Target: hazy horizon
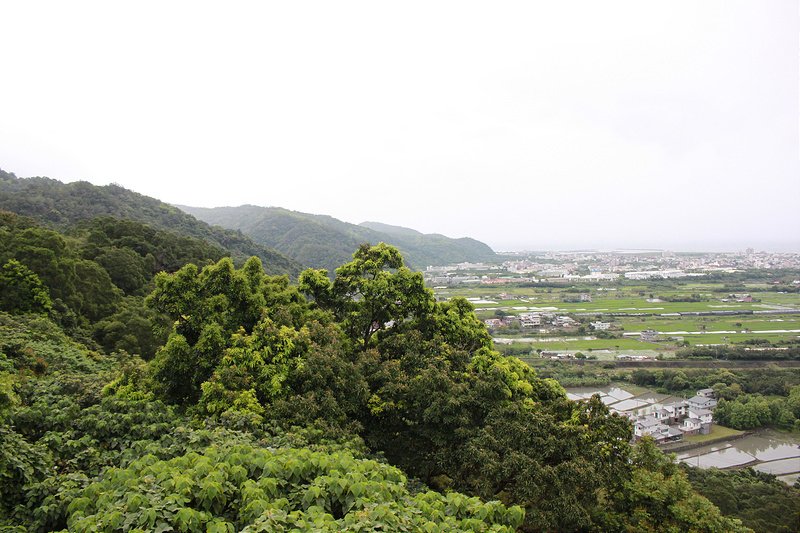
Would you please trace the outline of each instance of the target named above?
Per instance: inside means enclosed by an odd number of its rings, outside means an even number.
[[[0,8],[5,24],[0,43],[6,53],[0,113],[0,167],[19,176],[46,176],[63,181],[112,182],[166,202],[202,207],[254,204],[327,215],[352,223],[372,220],[455,237],[470,236],[498,250],[654,247],[678,251],[759,249],[800,252],[799,7],[793,0],[644,3],[626,0],[609,3],[575,2],[554,4],[453,2],[260,4],[248,2],[221,7],[187,2],[117,5],[99,1],[5,3]]]
[[[478,239],[488,245],[497,253],[508,252],[570,252],[587,251],[606,252],[638,250],[643,251],[663,251],[695,253],[702,252],[713,253],[717,252],[721,253],[740,252],[752,247],[757,252],[790,253],[800,253],[800,244],[793,244],[789,242],[774,242],[738,243],[730,242],[722,244],[682,243],[663,244],[638,242],[620,243],[603,242],[576,244],[560,243],[556,244],[526,243],[521,241],[515,244],[499,246],[492,242]],[[278,208],[287,209],[281,206],[260,206],[250,203],[235,205],[213,206],[209,208],[234,208],[249,205],[253,205],[257,207]],[[362,220],[356,221],[339,219],[354,224],[361,224],[367,222],[388,223],[382,220]],[[471,235],[463,234],[445,234],[449,237],[456,238],[466,237],[477,238]],[[191,206],[180,202],[168,203],[177,207],[206,207],[204,206]],[[421,231],[412,225],[399,223],[395,225]],[[52,179],[59,179],[49,176],[16,176],[20,178],[44,177]],[[2,170],[16,174],[12,171],[0,166]],[[330,213],[309,213],[319,215],[330,215]],[[426,233],[444,233],[434,230]],[[95,185],[109,185],[109,183],[99,183]],[[71,180],[71,182],[89,180]]]

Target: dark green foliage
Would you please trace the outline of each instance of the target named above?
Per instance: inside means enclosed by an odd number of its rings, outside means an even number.
[[[81,255],[85,258],[94,260],[108,270],[117,285],[129,294],[141,292],[154,275],[161,271],[174,272],[186,264],[191,263],[203,266],[217,261],[227,255],[224,248],[195,237],[184,236],[172,231],[158,229],[137,221],[102,217],[78,223],[70,232],[83,240]]]
[[[741,519],[744,525],[760,533],[786,533],[800,531],[800,490],[788,486],[771,475],[750,469],[736,470],[701,469],[684,466],[689,480],[697,491],[717,505],[724,514]]]
[[[733,400],[721,398],[714,412],[715,420],[720,424],[737,429],[746,430],[769,426],[790,430],[796,427],[800,427],[800,420],[797,416],[800,412],[800,385],[792,388],[788,398],[766,398],[758,394],[741,394]]]
[[[77,337],[88,338],[89,333],[108,352],[121,350],[151,358],[166,338],[167,328],[162,315],[145,307],[141,296],[122,297],[122,292],[135,295],[151,290],[153,277],[160,271],[177,269],[190,260],[202,265],[219,260],[225,253],[223,249],[196,238],[185,237],[163,230],[156,230],[140,222],[118,220],[106,217],[82,222],[66,235],[36,226],[33,221],[6,212],[0,216],[0,230],[6,239],[0,244],[0,259],[9,258],[9,266],[0,277],[0,285],[8,278],[9,290],[3,290],[0,297],[3,307],[17,312],[51,309],[55,318]],[[42,308],[36,301],[46,297],[48,292],[55,296],[54,304]],[[24,281],[20,278],[22,269],[30,269]],[[10,278],[12,266],[15,277],[12,284]],[[36,277],[42,281],[37,286]]]
[[[130,354],[137,354],[146,359],[152,358],[158,348],[164,344],[170,324],[168,319],[163,315],[146,306],[142,297],[125,297],[115,313],[95,323],[92,327],[92,337],[108,352],[124,351]]]
[[[542,366],[542,360],[538,357],[523,357],[528,363],[540,365],[535,367],[538,373],[541,377],[554,379],[565,387],[588,386],[595,386],[600,387],[608,385],[615,379],[619,379],[615,370],[603,368],[599,365],[576,365],[559,361],[547,361],[546,365]],[[526,353],[530,351],[526,347]]]
[[[433,310],[433,296],[431,291],[425,288],[421,274],[412,272],[405,266],[398,250],[383,243],[376,246],[363,245],[352,255],[354,260],[336,269],[336,276],[333,283],[328,282],[323,271],[305,271],[301,276],[299,286],[302,291],[310,295],[321,308],[333,312],[345,331],[352,341],[363,349],[367,348],[376,333],[409,326],[408,320],[419,327]]]
[[[63,183],[47,178],[20,179],[12,174],[0,170],[0,209],[30,217],[55,227],[66,228],[79,222],[101,217],[109,217],[140,222],[160,230],[164,230],[183,236],[201,240],[219,247],[241,260],[253,255],[260,256],[268,273],[296,275],[301,266],[278,252],[257,244],[239,232],[212,227],[183,212],[175,207],[115,185],[95,186],[86,182]]]
[[[121,292],[113,283],[107,271],[94,261],[82,258],[63,235],[55,231],[36,226],[32,221],[12,214],[0,212],[0,262],[16,261],[35,274],[52,299],[52,306],[55,312],[62,315],[70,314],[85,323],[98,320],[113,313],[121,297]],[[24,302],[24,297],[17,295],[18,302]]]
[[[768,368],[736,369],[637,369],[629,373],[616,371],[615,375],[639,385],[660,388],[670,392],[693,392],[699,389],[714,387],[719,384],[729,387],[735,386],[737,392],[758,393],[768,395],[787,395],[791,387],[800,384],[800,369],[790,368]],[[722,391],[722,397],[726,397],[727,391]]]
[[[241,231],[259,243],[276,249],[305,265],[333,272],[338,266],[349,261],[353,250],[366,242],[374,243],[385,242],[399,249],[410,265],[420,269],[428,265],[452,264],[467,261],[487,261],[495,258],[494,252],[485,244],[469,238],[453,239],[440,235],[424,235],[413,230],[374,223],[355,225],[343,222],[328,216],[307,214],[279,208],[247,205],[238,207],[223,207],[211,209],[180,206],[183,210],[211,224]]]
[[[24,487],[35,482],[46,475],[47,467],[47,456],[43,447],[31,444],[9,426],[4,424],[0,424],[0,529],[4,526],[4,522],[11,514],[15,508],[25,502],[25,496]]]

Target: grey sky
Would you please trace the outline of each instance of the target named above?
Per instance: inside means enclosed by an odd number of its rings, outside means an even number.
[[[475,236],[496,248],[661,247],[680,249],[738,249],[747,247],[800,250],[799,76],[800,29],[798,0],[636,2],[624,2],[150,2],[5,2],[1,4],[0,167],[21,176],[45,175],[67,181],[83,179],[99,184],[113,182],[165,201],[206,207],[252,203],[326,214],[351,222],[375,220],[453,236]]]

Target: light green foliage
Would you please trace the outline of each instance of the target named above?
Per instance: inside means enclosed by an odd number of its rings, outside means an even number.
[[[232,336],[231,345],[225,352],[212,377],[201,385],[202,393],[198,406],[199,412],[213,416],[249,418],[251,425],[258,425],[263,419],[264,409],[262,404],[270,404],[288,394],[287,380],[302,364],[302,358],[308,348],[309,341],[307,328],[303,328],[299,331],[286,326],[277,327],[271,319],[265,317],[254,329],[253,334],[247,334],[242,330]]]
[[[257,394],[259,402],[266,403],[285,394],[284,384],[291,370],[297,367],[308,343],[306,334],[300,325],[307,306],[299,293],[288,285],[288,279],[267,277],[258,258],[253,257],[238,271],[229,259],[224,259],[199,271],[196,266],[189,264],[174,274],[161,273],[155,278],[156,289],[148,298],[149,305],[173,318],[175,322],[167,343],[158,353],[153,363],[153,374],[165,399],[177,403],[193,403],[205,394],[201,407],[207,414],[221,414],[227,411],[242,391],[252,390]]]
[[[356,459],[349,453],[325,453],[291,449],[270,450],[247,445],[210,447],[165,461],[149,455],[138,459],[125,469],[109,468],[101,480],[87,486],[70,504],[68,525],[71,531],[130,531],[137,527],[150,531],[287,531],[291,530],[344,531],[390,530],[395,531],[512,531],[521,524],[524,514],[520,507],[507,507],[497,502],[487,503],[455,493],[446,496],[430,491],[411,496],[405,485],[405,476],[396,468],[370,460]]]
[[[0,423],[4,422],[7,415],[11,408],[19,403],[19,399],[13,388],[14,378],[9,372],[0,371]]]
[[[434,318],[434,327],[437,334],[441,335],[446,343],[452,348],[469,352],[474,352],[481,348],[491,348],[492,344],[490,336],[485,326],[475,315],[473,305],[463,298],[454,298],[448,301],[438,304]]]
[[[18,261],[11,259],[5,263],[0,271],[0,309],[4,311],[21,313],[30,312],[37,312],[41,313],[49,311],[52,307],[49,292],[35,273]]]

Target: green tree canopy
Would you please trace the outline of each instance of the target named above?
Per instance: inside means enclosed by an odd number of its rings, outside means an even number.
[[[0,309],[4,311],[21,313],[32,312],[44,313],[52,308],[49,292],[35,273],[19,261],[12,259],[5,263],[0,271]]]

